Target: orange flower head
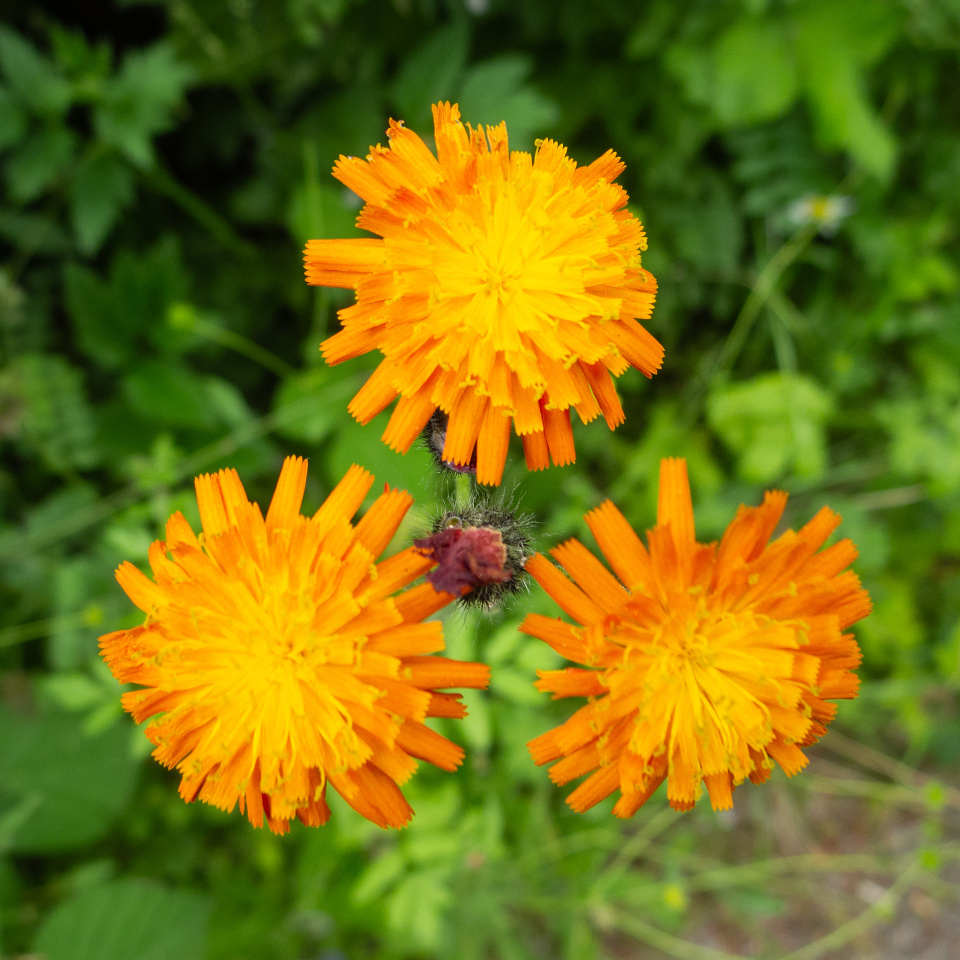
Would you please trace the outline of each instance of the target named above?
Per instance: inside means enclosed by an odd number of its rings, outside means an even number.
[[[146,730],[157,760],[181,773],[180,795],[188,802],[199,799],[229,811],[238,803],[253,824],[284,833],[294,815],[307,825],[324,824],[330,815],[324,794],[328,783],[358,812],[380,826],[404,826],[413,814],[399,788],[422,759],[448,771],[458,767],[464,751],[423,724],[425,717],[464,717],[459,695],[437,690],[455,687],[486,687],[489,668],[430,655],[445,648],[441,623],[421,621],[455,598],[426,584],[396,593],[434,565],[412,547],[376,564],[413,501],[406,492],[386,489],[355,526],[349,522],[372,486],[373,476],[353,466],[312,518],[299,514],[308,471],[304,459],[287,458],[266,516],[247,497],[235,470],[197,477],[196,489],[203,530],[198,537],[180,512],[168,520],[165,540],[154,541],[149,552],[153,581],[128,562],[119,567],[116,579],[147,618],[142,626],[105,635],[99,644],[116,679],[143,687],[123,694],[123,705],[138,722],[155,717]]]
[[[837,709],[829,701],[857,696],[860,650],[847,628],[870,612],[870,599],[849,566],[858,553],[849,539],[820,550],[841,519],[826,507],[798,532],[789,530],[769,543],[786,504],[786,493],[768,491],[760,508],[741,507],[718,544],[697,543],[685,461],[669,458],[661,462],[657,525],[647,533],[647,548],[609,500],[585,517],[617,580],[580,542],[571,539],[551,552],[574,582],[539,554],[525,567],[577,625],[531,613],[520,628],[584,667],[540,672],[537,687],[558,697],[587,696],[589,701],[562,725],[534,739],[528,746],[538,765],[558,760],[549,773],[558,785],[589,773],[567,800],[580,813],[620,789],[613,813],[631,817],[666,778],[670,805],[679,810],[691,809],[705,784],[714,810],[732,807],[732,789],[748,777],[756,784],[768,779],[775,760],[791,776],[807,765],[802,748],[819,740]]]
[[[332,365],[378,348],[385,357],[349,406],[351,414],[364,424],[400,396],[382,439],[394,449],[405,453],[438,408],[448,416],[442,459],[457,467],[475,462],[479,483],[500,484],[512,425],[523,441],[528,468],[536,470],[575,461],[570,407],[586,422],[602,414],[611,430],[625,419],[612,380],[632,366],[651,377],[662,364],[663,348],[636,320],[651,315],[657,282],[640,264],[646,241],[641,223],[626,209],[627,193],[614,182],[625,166],[611,150],[586,167],[579,167],[554,140],[538,141],[535,154],[509,150],[505,123],[482,130],[460,124],[458,106],[442,102],[433,107],[437,156],[411,131],[391,120],[388,147],[374,146],[367,158],[340,157],[333,175],[366,201],[357,223],[380,239],[311,240],[305,250],[307,283],[355,289],[357,302],[339,313],[343,328],[321,345],[325,359]]]

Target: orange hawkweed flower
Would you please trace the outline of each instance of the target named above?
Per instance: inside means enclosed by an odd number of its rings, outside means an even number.
[[[849,539],[819,550],[841,519],[826,507],[798,532],[789,530],[769,544],[788,498],[784,492],[767,492],[761,507],[740,509],[719,543],[697,544],[685,461],[671,458],[661,462],[657,525],[647,533],[647,548],[609,500],[585,518],[619,581],[577,540],[569,540],[552,551],[574,582],[539,554],[525,568],[578,625],[530,613],[520,628],[584,667],[540,672],[537,687],[558,697],[587,696],[590,701],[564,723],[528,744],[537,765],[559,760],[549,772],[558,785],[590,772],[566,801],[580,813],[620,789],[613,813],[631,817],[666,778],[670,806],[680,810],[692,808],[705,783],[714,810],[732,807],[732,789],[748,777],[756,784],[768,779],[775,761],[791,776],[808,763],[801,748],[819,740],[836,710],[830,700],[854,698],[858,691],[859,647],[846,629],[871,611],[870,598],[848,567],[858,554]]]
[[[188,803],[198,798],[229,812],[238,803],[253,824],[284,833],[294,815],[309,826],[325,823],[330,813],[324,797],[328,783],[358,812],[382,827],[406,825],[413,813],[399,789],[417,767],[416,757],[449,771],[460,765],[464,751],[423,724],[428,716],[465,716],[458,694],[437,692],[441,688],[487,686],[489,668],[430,655],[445,648],[440,622],[420,622],[455,598],[426,584],[395,594],[434,565],[413,547],[375,564],[413,501],[407,493],[387,488],[355,526],[350,521],[374,482],[371,474],[354,465],[312,518],[300,515],[308,465],[301,458],[286,459],[266,517],[247,497],[235,470],[197,477],[196,492],[204,532],[198,537],[179,511],[168,520],[165,540],[154,541],[148,553],[154,581],[127,562],[118,567],[117,580],[147,618],[142,626],[109,634],[99,640],[103,654],[117,680],[145,688],[123,694],[123,705],[138,722],[157,717],[146,730],[158,761],[183,773],[179,793]]]
[[[356,289],[357,302],[339,313],[343,329],[322,344],[323,357],[332,365],[378,348],[385,358],[348,407],[355,418],[365,424],[400,396],[382,439],[394,449],[405,453],[438,407],[449,417],[442,459],[455,465],[470,464],[475,451],[478,482],[500,484],[512,423],[523,441],[528,468],[534,470],[575,461],[570,407],[587,423],[602,413],[611,430],[625,419],[611,378],[634,366],[650,377],[662,364],[663,348],[636,320],[651,315],[657,282],[640,264],[646,238],[640,222],[626,209],[627,193],[613,182],[625,166],[611,150],[584,168],[567,157],[565,148],[552,140],[538,140],[536,154],[509,150],[505,123],[482,130],[460,124],[458,107],[442,102],[433,107],[437,157],[414,132],[391,120],[388,147],[374,146],[367,158],[340,157],[333,175],[366,201],[357,224],[383,239],[309,240],[305,252],[307,283]]]

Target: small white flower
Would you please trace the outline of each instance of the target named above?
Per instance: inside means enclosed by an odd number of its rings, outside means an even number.
[[[828,196],[813,194],[808,194],[791,203],[787,211],[787,219],[798,227],[812,223],[817,225],[822,235],[831,236],[837,232],[842,221],[854,212],[855,202],[852,197],[845,195],[834,195]]]

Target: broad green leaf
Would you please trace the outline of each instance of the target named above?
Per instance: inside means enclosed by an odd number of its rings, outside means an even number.
[[[76,135],[66,127],[52,126],[43,128],[29,135],[7,161],[5,169],[6,177],[11,196],[20,203],[27,203],[39,197],[64,172],[74,153],[76,146]]]
[[[826,467],[826,447],[825,424],[832,411],[832,402],[829,394],[815,382],[804,376],[770,372],[747,382],[714,388],[709,396],[707,412],[710,424],[727,446],[738,455],[738,474],[749,482],[766,483],[792,472],[805,476],[818,476]]]
[[[531,60],[521,55],[506,55],[493,60],[484,61],[471,68],[465,76],[459,100],[462,119],[474,125],[506,123],[511,149],[534,152],[534,139],[544,136],[559,119],[560,111],[555,102],[542,94],[526,82],[532,68]]]
[[[470,37],[466,20],[442,28],[411,52],[405,60],[393,87],[393,99],[406,125],[424,137],[432,128],[430,106],[436,102],[456,100],[463,72],[466,65]]]
[[[901,16],[895,6],[863,0],[806,0],[796,11],[797,36],[796,47],[802,70],[804,85],[813,110],[821,140],[825,146],[846,148],[865,170],[884,182],[891,176],[896,158],[896,141],[870,101],[863,69],[882,55],[895,37]]]
[[[27,798],[35,798],[35,808],[15,832],[11,841],[11,850],[23,853],[58,852],[83,847],[102,837],[126,807],[134,787],[137,767],[129,752],[129,726],[117,724],[95,736],[89,736],[83,730],[79,716],[47,708],[37,716],[24,716],[0,704],[0,767],[4,774],[0,787],[0,808],[5,810]]]
[[[83,254],[93,254],[98,250],[116,222],[121,212],[133,199],[133,179],[129,167],[113,153],[102,152],[88,155],[79,164],[71,184],[71,219],[78,247]]]
[[[48,960],[202,960],[211,905],[209,898],[196,893],[170,889],[153,881],[136,878],[126,878],[82,892],[61,905],[46,918],[37,934],[34,949]]]
[[[94,123],[97,134],[102,141],[119,149],[135,167],[148,168],[154,163],[152,138],[172,125],[174,108],[179,104],[194,75],[193,70],[178,58],[172,47],[165,43],[159,43],[145,49],[127,53],[118,75],[104,87],[102,98],[94,113]]]
[[[724,125],[733,127],[765,121],[781,115],[793,104],[798,92],[798,79],[796,66],[783,22],[743,19],[723,34],[715,50],[715,80],[712,93],[715,113]]]
[[[70,88],[68,83],[48,60],[26,39],[8,27],[0,24],[0,70],[30,109],[43,116],[60,116],[67,110],[70,100]]]

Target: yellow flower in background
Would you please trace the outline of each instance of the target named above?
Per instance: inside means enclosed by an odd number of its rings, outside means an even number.
[[[405,453],[438,408],[448,417],[442,459],[458,466],[475,462],[478,482],[498,485],[502,477],[512,424],[522,438],[528,467],[534,470],[575,461],[570,407],[587,423],[602,414],[611,430],[625,419],[612,379],[633,366],[649,377],[662,365],[663,348],[636,320],[651,315],[657,282],[640,264],[646,239],[640,222],[626,209],[627,193],[613,182],[625,166],[611,150],[586,167],[579,167],[554,140],[539,140],[535,154],[509,150],[505,124],[480,130],[460,124],[458,107],[442,102],[433,107],[437,157],[414,132],[391,120],[388,147],[375,146],[367,158],[340,157],[333,175],[366,201],[357,224],[383,239],[309,240],[304,255],[309,284],[355,289],[357,303],[339,312],[343,328],[321,345],[325,359],[332,365],[377,349],[385,357],[348,408],[355,418],[365,424],[400,396],[382,439],[394,449]]]
[[[836,711],[830,700],[854,698],[858,691],[859,647],[846,629],[871,611],[870,598],[849,566],[858,554],[849,539],[820,550],[841,519],[826,507],[798,532],[788,530],[770,544],[788,495],[768,491],[760,508],[741,507],[719,543],[697,544],[685,461],[671,458],[661,462],[657,525],[648,532],[646,548],[610,500],[586,516],[587,523],[619,581],[578,540],[570,540],[551,551],[573,580],[539,554],[525,568],[577,624],[530,613],[520,628],[584,667],[539,672],[538,688],[560,697],[585,696],[589,702],[563,724],[534,739],[529,746],[536,764],[558,761],[549,772],[558,785],[590,773],[568,798],[569,806],[581,813],[620,789],[613,813],[631,817],[666,778],[669,803],[677,810],[691,809],[705,784],[715,810],[732,807],[732,788],[748,778],[757,784],[768,778],[775,761],[791,776],[807,765],[802,748],[819,740]]]
[[[307,825],[322,825],[330,816],[324,793],[328,783],[358,812],[380,826],[403,826],[413,814],[399,788],[417,768],[416,757],[449,771],[460,765],[464,751],[424,725],[424,718],[464,716],[458,694],[437,692],[442,688],[487,686],[489,668],[430,655],[445,648],[441,622],[420,622],[455,598],[427,583],[402,593],[395,593],[432,568],[433,562],[412,548],[376,564],[413,501],[406,492],[386,489],[355,526],[350,521],[372,486],[373,475],[354,465],[312,518],[299,514],[308,469],[304,459],[287,458],[266,516],[248,499],[235,470],[197,477],[195,488],[204,532],[197,537],[180,512],[168,520],[165,541],[154,541],[149,552],[153,581],[128,562],[120,566],[116,577],[130,598],[147,616],[142,626],[105,635],[100,642],[103,655],[118,681],[144,687],[123,695],[123,704],[137,722],[156,717],[146,730],[158,761],[183,773],[179,793],[188,802],[199,799],[229,811],[238,803],[253,824],[284,833],[294,815]]]

